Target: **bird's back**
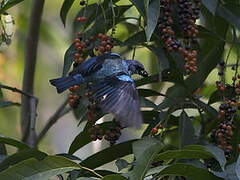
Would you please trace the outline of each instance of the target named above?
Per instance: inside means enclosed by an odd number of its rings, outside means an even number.
[[[115,74],[122,73],[128,74],[128,70],[127,65],[124,60],[118,59],[106,59],[102,65],[102,68],[90,75],[89,74],[89,78],[93,80],[97,80],[104,79],[106,77],[107,77],[111,76]]]

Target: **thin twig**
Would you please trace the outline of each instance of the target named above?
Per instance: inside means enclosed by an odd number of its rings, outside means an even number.
[[[47,123],[40,133],[39,134],[36,141],[36,147],[43,138],[49,130],[59,119],[70,111],[71,111],[71,108],[67,109],[65,109],[66,106],[68,102],[68,99],[66,99],[63,103],[56,111],[49,119],[47,122]]]
[[[98,177],[102,179],[104,177],[102,176],[93,170],[89,168],[82,166],[81,167],[81,168],[94,174]]]
[[[32,98],[36,98],[37,99],[36,97],[31,94],[28,93],[14,87],[11,87],[6,85],[0,84],[0,90],[1,88],[5,89],[10,90],[14,92],[20,93],[21,94]]]
[[[26,43],[25,62],[25,67],[24,71],[23,84],[22,86],[23,92],[33,95],[34,89],[34,83],[35,71],[37,55],[37,51],[39,38],[39,34],[42,14],[43,12],[43,8],[45,0],[34,0],[33,5],[31,11],[31,17],[29,25],[29,31],[27,35]],[[29,141],[34,141],[34,137],[36,136],[35,128],[31,129],[31,125],[35,125],[36,118],[36,109],[37,101],[34,106],[35,107],[30,107],[33,105],[31,97],[23,95],[22,98],[21,120],[21,129],[23,136],[22,141],[28,144],[29,144]],[[35,112],[31,112],[31,111],[35,111]]]

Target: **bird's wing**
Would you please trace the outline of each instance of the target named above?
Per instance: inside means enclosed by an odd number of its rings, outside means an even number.
[[[121,74],[121,75],[117,75],[109,77],[108,77],[93,87],[93,97],[99,104],[101,108],[104,112],[112,113],[115,114],[116,119],[120,122],[123,127],[138,127],[141,125],[142,121],[142,116],[140,110],[140,106],[138,94],[134,82],[129,75]]]
[[[69,73],[70,75],[81,74],[82,76],[86,76],[97,71],[102,68],[102,65],[106,59],[111,59],[120,58],[120,56],[114,53],[107,53],[100,56],[93,57],[85,61],[74,69],[73,71]]]

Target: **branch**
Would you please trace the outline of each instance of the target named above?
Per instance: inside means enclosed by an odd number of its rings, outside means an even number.
[[[35,70],[36,64],[37,51],[39,36],[40,27],[43,8],[45,0],[34,0],[32,9],[31,13],[31,17],[29,27],[29,31],[27,35],[26,45],[25,60],[25,65],[22,89],[25,93],[33,95]],[[34,144],[35,140],[36,133],[35,132],[35,128],[32,129],[31,125],[35,125],[36,117],[36,108],[37,102],[33,103],[31,97],[27,96],[22,96],[22,100],[21,121],[21,128],[23,136],[23,141],[31,146]]]
[[[38,99],[36,97],[31,94],[28,93],[14,87],[7,86],[2,84],[0,84],[0,90],[1,88],[5,89],[10,90],[14,92],[16,92],[29,97],[31,98],[35,98]]]
[[[70,111],[71,111],[71,108],[67,109],[65,109],[66,106],[68,102],[68,99],[66,99],[63,103],[56,111],[49,119],[47,122],[47,123],[40,133],[39,132],[39,136],[38,136],[36,141],[36,145],[40,144],[39,143],[46,134],[48,131],[59,119]]]

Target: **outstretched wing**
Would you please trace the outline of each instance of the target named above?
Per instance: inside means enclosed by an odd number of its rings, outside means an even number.
[[[70,75],[81,74],[83,76],[88,76],[88,75],[97,71],[102,68],[102,65],[106,59],[113,59],[120,58],[120,55],[119,55],[115,53],[107,53],[100,56],[93,57],[85,61],[74,69],[73,71],[69,73]]]
[[[120,122],[121,126],[126,127],[138,127],[141,125],[142,121],[142,116],[140,110],[140,106],[138,94],[134,82],[129,75],[121,74],[121,75],[117,75],[113,76],[107,78],[101,82],[100,82],[94,87],[93,88],[93,97],[97,102],[100,106],[101,108],[104,112],[113,113],[118,121]]]

